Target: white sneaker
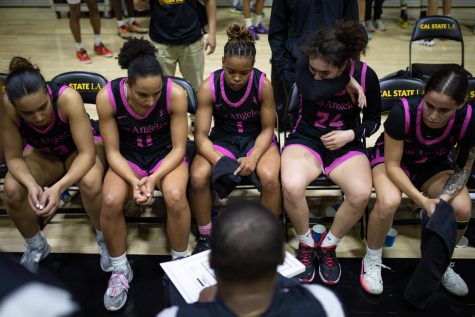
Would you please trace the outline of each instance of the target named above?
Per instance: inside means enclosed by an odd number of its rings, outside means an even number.
[[[129,285],[133,278],[133,272],[131,268],[129,263],[127,261],[127,272],[119,271],[113,272],[110,278],[108,283],[108,287],[104,295],[104,305],[107,310],[112,311],[116,311],[122,308],[125,304],[127,300],[127,296]]]
[[[385,25],[381,19],[378,19],[374,20],[374,25],[376,29],[376,30],[381,31],[386,31],[386,29]]]
[[[51,248],[45,239],[45,243],[44,246],[39,249],[33,248],[27,245],[26,246],[26,250],[22,256],[20,262],[20,264],[24,266],[31,272],[36,273],[38,269],[39,263],[39,262],[45,258],[50,254],[51,250]]]
[[[414,44],[426,46],[430,47],[435,45],[435,40],[433,39],[424,39],[422,40],[418,40],[413,42]]]
[[[363,289],[367,292],[371,294],[377,295],[382,294],[383,290],[383,283],[381,275],[381,268],[385,268],[390,269],[390,268],[382,264],[382,260],[381,257],[371,257],[367,255],[362,259],[360,278],[360,283]]]
[[[441,283],[444,288],[450,293],[457,296],[463,296],[467,295],[469,291],[468,287],[464,281],[459,274],[458,274],[452,269],[455,263],[453,261],[447,269],[442,278]]]
[[[368,20],[366,21],[365,21],[364,25],[367,32],[374,32],[375,30],[375,25],[374,25],[372,20]]]

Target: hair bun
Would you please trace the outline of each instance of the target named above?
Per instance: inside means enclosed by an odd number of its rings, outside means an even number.
[[[14,56],[10,62],[9,68],[9,72],[11,75],[11,73],[23,70],[28,70],[26,69],[40,71],[40,69],[32,64],[29,60],[23,57],[18,56]]]
[[[130,63],[135,59],[140,56],[151,56],[155,57],[157,50],[153,44],[149,41],[142,38],[138,39],[139,38],[134,38],[127,40],[122,47],[118,56],[118,62],[122,69],[128,69]]]

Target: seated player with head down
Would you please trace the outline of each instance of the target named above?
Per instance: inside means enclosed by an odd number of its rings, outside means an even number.
[[[54,214],[60,205],[60,195],[72,185],[77,183],[82,199],[83,205],[96,230],[96,237],[101,255],[100,264],[104,271],[111,271],[112,267],[101,230],[100,219],[102,182],[106,163],[102,143],[98,137],[95,145],[92,126],[79,93],[66,86],[58,86],[53,83],[46,83],[38,68],[22,57],[15,57],[10,61],[9,74],[6,80],[6,93],[3,97],[2,118],[3,122],[2,127],[5,155],[9,171],[5,177],[4,190],[4,201],[7,212],[26,241],[26,250],[21,259],[21,263],[31,270],[36,271],[39,262],[50,253],[51,248],[39,227],[37,216],[48,217]],[[24,148],[25,143],[30,145]]]
[[[190,198],[193,213],[198,225],[199,236],[194,253],[209,249],[208,241],[211,230],[211,216],[212,198],[210,185],[217,186],[216,192],[223,189],[211,181],[212,175],[221,164],[228,161],[232,169],[229,173],[245,177],[252,175],[261,187],[261,203],[272,211],[278,217],[280,210],[280,186],[279,179],[280,159],[278,147],[274,139],[274,131],[276,116],[272,86],[263,73],[254,67],[256,53],[255,42],[250,31],[243,26],[233,24],[227,29],[228,41],[224,48],[224,55],[222,59],[222,69],[213,72],[201,85],[198,96],[199,103],[195,123],[195,140],[197,152],[191,167]],[[212,119],[214,119],[214,126],[210,132]]]
[[[283,263],[285,254],[284,249],[284,238],[281,224],[270,211],[256,203],[239,203],[228,207],[220,213],[215,222],[210,241],[211,248],[210,259],[210,265],[214,270],[217,280],[217,292],[215,296],[211,296],[211,301],[191,304],[178,307],[174,306],[161,312],[157,317],[178,316],[218,316],[222,317],[241,316],[322,316],[342,317],[344,314],[341,303],[331,291],[319,285],[302,285],[296,281],[285,278],[277,274],[277,266]]]
[[[382,249],[386,235],[391,226],[396,211],[401,201],[401,193],[405,194],[415,203],[426,210],[429,215],[434,212],[441,198],[449,203],[453,208],[457,226],[457,241],[462,237],[468,225],[471,215],[472,203],[466,185],[475,157],[475,118],[471,105],[466,103],[468,88],[468,81],[466,75],[459,71],[445,69],[433,74],[427,83],[423,95],[405,98],[393,106],[389,115],[384,124],[385,132],[379,137],[374,148],[370,154],[374,186],[377,198],[369,219],[367,238],[367,251],[362,263],[360,282],[364,290],[372,294],[381,294],[383,290],[383,283],[381,275],[382,259]],[[468,294],[468,287],[461,277],[453,270],[452,265],[447,268],[440,281],[443,287],[455,295],[462,296]],[[458,158],[452,158],[451,153],[457,143]]]
[[[155,57],[156,50],[152,43],[143,39],[131,39],[124,44],[119,55],[119,65],[127,71],[127,77],[112,80],[99,93],[97,99],[97,109],[103,134],[105,150],[110,167],[105,176],[101,217],[106,242],[110,252],[113,270],[104,299],[106,309],[114,311],[120,309],[125,304],[130,283],[133,277],[133,273],[126,256],[126,242],[127,228],[124,216],[124,207],[131,197],[138,205],[148,205],[152,199],[154,190],[158,189],[162,192],[167,211],[167,232],[170,243],[172,259],[177,259],[187,256],[187,252],[191,217],[186,195],[186,189],[188,181],[188,160],[186,156],[187,132],[187,97],[185,91],[169,78],[163,76],[161,67]]]
[[[372,190],[371,171],[363,139],[376,132],[380,124],[380,96],[379,81],[375,72],[365,63],[358,61],[360,54],[366,47],[368,41],[365,32],[356,21],[339,22],[334,28],[322,29],[308,38],[302,48],[306,58],[304,62],[299,62],[296,79],[301,101],[299,113],[294,127],[287,139],[282,153],[281,176],[285,208],[299,238],[297,257],[307,268],[298,278],[305,283],[311,283],[315,276],[315,256],[318,260],[318,275],[325,284],[335,284],[339,282],[341,274],[341,268],[336,255],[336,249],[340,241],[362,216],[366,207]],[[321,236],[320,241],[314,241],[309,226],[309,209],[305,195],[306,187],[322,173],[326,174],[329,179],[341,188],[346,198],[338,209],[330,229]],[[338,90],[330,91],[335,82],[344,82],[343,86]]]

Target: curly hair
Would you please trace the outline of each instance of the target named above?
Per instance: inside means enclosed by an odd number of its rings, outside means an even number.
[[[138,78],[153,76],[162,76],[162,69],[156,58],[157,50],[151,42],[142,38],[133,38],[125,42],[118,55],[118,62],[122,69],[127,69],[128,79],[131,84],[135,83]]]
[[[47,92],[46,82],[38,67],[32,64],[27,58],[16,56],[11,59],[9,66],[9,74],[6,79],[5,83],[5,87],[9,100],[14,106],[18,100],[25,96],[41,91]]]
[[[367,35],[363,28],[358,21],[339,21],[334,28],[324,28],[310,35],[301,47],[302,52],[309,57],[315,57],[322,58],[329,63],[337,67],[341,68],[350,57],[355,60],[359,60],[360,55],[365,53],[368,41]]]
[[[256,54],[255,41],[251,33],[244,25],[233,24],[228,27],[227,32],[228,40],[224,47],[224,56],[250,56],[254,61]]]

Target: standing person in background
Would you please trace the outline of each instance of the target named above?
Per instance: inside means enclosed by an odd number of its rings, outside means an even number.
[[[386,28],[381,18],[383,11],[382,9],[384,0],[366,0],[365,21],[365,28],[370,32],[374,32],[375,30],[382,31],[386,31]],[[374,15],[372,15],[373,9],[374,11]],[[374,10],[373,7],[373,2],[374,4]]]
[[[76,47],[76,56],[81,63],[87,64],[92,63],[92,59],[88,55],[87,51],[82,43],[81,36],[80,18],[81,12],[81,0],[67,0],[70,9],[69,20],[69,25],[75,41]],[[101,20],[97,5],[96,0],[86,0],[89,11],[89,16],[94,34],[94,52],[99,55],[109,58],[113,56],[113,52],[105,47],[101,40]]]
[[[216,0],[206,0],[205,4],[208,21],[208,34],[204,44],[203,39],[203,31],[195,7],[188,1],[162,0],[155,1],[143,0],[134,0],[134,7],[139,11],[143,11],[149,8],[151,12],[151,17],[149,31],[150,38],[154,43],[158,51],[157,57],[162,67],[164,76],[175,76],[177,63],[184,79],[190,82],[197,92],[203,79],[204,67],[204,51],[209,55],[214,52],[216,45]]]
[[[366,0],[358,0],[358,1],[359,21],[364,28],[367,34],[368,40],[372,40],[372,36],[371,32],[368,27],[367,28],[365,24],[366,6]]]
[[[155,188],[160,189],[163,195],[167,211],[167,232],[170,243],[172,259],[187,257],[187,252],[191,217],[186,195],[188,179],[188,160],[185,156],[187,139],[187,97],[184,90],[162,74],[161,66],[155,58],[156,50],[151,42],[143,39],[130,39],[123,46],[118,57],[119,65],[127,71],[128,77],[112,80],[97,95],[97,109],[107,157],[110,165],[104,180],[101,219],[106,242],[109,247],[113,269],[104,298],[105,308],[112,311],[118,310],[125,305],[130,282],[133,278],[133,272],[126,256],[126,242],[127,228],[124,216],[124,207],[131,197],[138,205],[148,205],[152,199]]]
[[[51,83],[47,84],[39,70],[23,57],[15,57],[10,61],[9,73],[6,82],[6,93],[2,97],[2,127],[5,156],[9,169],[4,182],[4,201],[6,210],[25,240],[26,250],[19,262],[32,271],[36,271],[41,260],[49,255],[51,248],[38,225],[38,216],[45,217],[53,215],[59,207],[61,193],[74,184],[78,185],[84,207],[96,230],[96,239],[99,247],[101,268],[105,271],[112,271],[112,266],[101,229],[100,220],[102,182],[106,165],[102,142],[94,143],[93,130],[80,95],[75,90],[65,86],[60,87]],[[32,147],[28,150],[24,150],[24,141]]]
[[[174,76],[178,65],[183,78],[190,82],[194,90],[197,92],[203,79],[204,70],[205,52],[208,56],[214,52],[216,45],[216,0],[204,0],[208,24],[208,34],[205,41],[203,41],[203,35],[204,31],[198,17],[197,7],[201,5],[198,0],[174,1],[176,0],[133,0],[136,10],[141,11],[145,10],[149,8],[151,12],[151,16],[149,30],[150,37],[158,50],[157,57],[162,67],[164,76]],[[189,131],[192,132],[194,124],[194,116],[190,114],[191,124]]]
[[[262,22],[264,3],[265,0],[256,0],[255,14],[252,22],[251,15],[251,3],[250,5],[251,0],[243,0],[243,12],[245,23],[245,25],[251,33],[254,39],[256,40],[260,39],[258,34],[268,34],[269,30],[265,28]]]
[[[133,0],[125,0],[126,7],[129,20],[127,23],[124,20],[124,16],[122,8],[122,0],[112,0],[113,7],[117,22],[117,31],[119,36],[125,39],[132,37],[132,33],[136,33],[143,34],[148,32],[148,29],[141,26],[138,21],[135,20],[134,8],[133,4]]]
[[[272,53],[272,82],[276,98],[276,106],[280,115],[283,111],[282,105],[287,103],[286,97],[295,81],[295,67],[297,60],[303,56],[300,47],[303,43],[306,37],[324,27],[331,27],[335,25],[338,20],[354,20],[358,21],[358,4],[357,0],[336,0],[328,1],[302,0],[298,1],[292,0],[273,0],[270,22],[269,34],[268,38]]]

